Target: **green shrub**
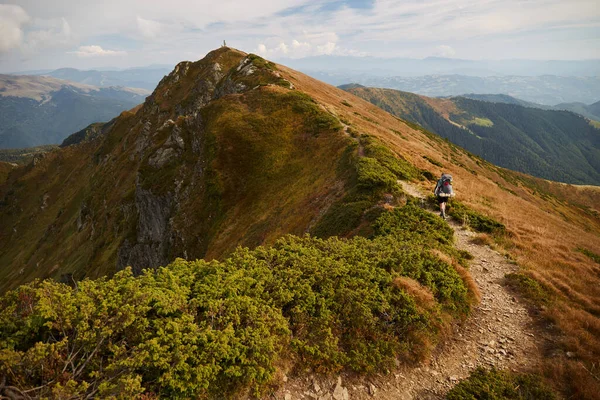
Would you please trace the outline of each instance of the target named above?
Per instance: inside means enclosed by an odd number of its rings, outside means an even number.
[[[360,141],[364,148],[365,156],[374,158],[376,159],[399,179],[408,180],[414,179],[420,175],[418,169],[416,168],[406,160],[396,155],[387,147],[378,142],[374,138],[367,135],[362,135]]]
[[[506,275],[507,282],[521,293],[527,298],[537,304],[549,304],[552,300],[551,291],[536,280],[522,273],[511,273]]]
[[[479,232],[500,235],[504,234],[506,231],[506,227],[501,223],[489,217],[475,211],[471,209],[459,201],[452,199],[448,208],[448,214]]]
[[[442,168],[445,166],[436,160],[426,155],[422,157],[425,159],[434,165],[435,165]]]
[[[390,170],[380,164],[377,159],[369,157],[362,157],[357,162],[357,176],[359,189],[367,190],[386,189],[391,190],[397,183],[397,179]]]
[[[437,181],[437,179],[435,175],[431,172],[426,170],[422,170],[421,175],[426,179],[433,182]]]
[[[465,380],[456,385],[447,395],[447,400],[548,400],[553,400],[557,398],[553,391],[544,384],[538,376],[525,374],[515,374],[494,369],[487,371],[482,368],[478,368]]]
[[[391,212],[383,212],[375,222],[376,233],[372,239],[357,237],[350,240],[287,236],[277,241],[272,247],[240,248],[224,261],[176,261],[167,267],[147,271],[135,278],[128,268],[109,279],[85,280],[72,287],[49,280],[22,286],[0,298],[0,375],[7,377],[7,383],[38,397],[107,397],[132,398],[139,394],[164,398],[204,398],[228,396],[248,389],[258,395],[274,377],[277,365],[291,363],[325,372],[346,368],[358,372],[371,372],[391,367],[397,359],[417,359],[426,353],[448,315],[461,316],[469,311],[467,288],[456,270],[432,253],[431,248],[448,249],[451,236],[440,221],[414,206],[409,205]],[[394,283],[397,277],[409,277],[434,297],[426,305],[418,295]]]
[[[577,252],[578,251],[585,255],[593,261],[599,264],[600,264],[600,255],[593,252],[587,249],[583,248],[577,248]]]

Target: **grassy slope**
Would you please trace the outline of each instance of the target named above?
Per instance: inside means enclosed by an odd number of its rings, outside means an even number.
[[[294,78],[293,83],[313,96],[351,123],[354,129],[375,135],[393,150],[399,152],[417,167],[431,171],[436,175],[449,171],[454,177],[454,186],[459,199],[474,209],[492,216],[505,224],[509,232],[509,250],[525,270],[556,293],[559,300],[544,313],[560,331],[562,339],[556,345],[554,356],[548,358],[549,370],[558,377],[566,377],[571,389],[580,396],[599,392],[598,383],[578,362],[583,361],[589,370],[600,355],[600,277],[598,265],[575,249],[586,248],[600,255],[600,219],[597,212],[590,211],[589,205],[573,203],[573,195],[561,196],[565,185],[527,176],[497,167],[407,123],[401,121],[368,102],[341,90],[318,82],[297,72],[288,70]],[[577,353],[577,360],[565,360],[563,350]],[[579,200],[586,203],[595,195],[589,195]],[[424,186],[424,190],[432,190],[434,182]],[[424,157],[434,160],[443,166],[434,165]],[[341,105],[342,100],[348,102],[352,107]]]
[[[12,164],[0,161],[0,184],[4,183],[4,182],[8,177],[9,173],[15,168]]]
[[[495,164],[549,179],[574,183],[600,184],[600,176],[598,160],[600,156],[598,131],[584,118],[569,112],[541,110],[513,104],[493,103],[463,98],[441,99],[428,98],[410,93],[388,89],[366,88],[353,88],[351,92],[377,105],[396,116],[419,124],[425,128],[442,136]]]

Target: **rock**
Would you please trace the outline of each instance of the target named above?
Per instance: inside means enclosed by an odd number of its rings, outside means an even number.
[[[336,400],[347,400],[349,399],[349,395],[347,389],[342,386],[342,381],[341,377],[338,377],[337,383],[334,390],[333,395],[333,399]]]
[[[371,396],[374,396],[376,394],[377,390],[376,386],[374,384],[370,383],[368,386],[368,391]]]
[[[566,352],[566,356],[569,358],[574,358],[576,355],[576,353],[572,352]]]
[[[313,388],[316,393],[319,393],[321,390],[321,388],[319,384],[315,381],[313,383]]]
[[[287,374],[286,376],[284,373],[282,380],[284,381],[282,382],[287,382],[288,380]]]
[[[287,392],[289,393],[285,393],[284,398],[284,400],[291,400],[292,398],[292,397],[291,393]]]

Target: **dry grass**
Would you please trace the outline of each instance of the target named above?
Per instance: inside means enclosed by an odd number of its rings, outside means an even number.
[[[600,191],[593,187],[576,187],[546,181],[498,168],[411,127],[367,102],[351,94],[317,81],[300,73],[281,67],[296,86],[332,109],[351,124],[354,129],[374,135],[419,168],[430,170],[435,176],[447,171],[454,176],[454,188],[460,201],[478,211],[489,215],[506,225],[509,235],[503,244],[516,261],[557,294],[557,299],[545,314],[556,323],[561,333],[556,346],[560,348],[576,344],[576,358],[568,361],[568,368],[560,366],[566,363],[565,358],[548,358],[547,372],[549,377],[565,384],[568,393],[574,393],[583,398],[596,398],[591,395],[600,393],[600,383],[586,370],[592,370],[600,358],[600,335],[597,328],[600,321],[600,314],[593,305],[600,304],[600,271],[596,263],[575,250],[582,247],[600,255],[600,216],[598,212]],[[427,162],[422,156],[426,156],[442,161],[444,170]],[[339,104],[344,100],[354,105],[352,111],[370,119],[361,118]],[[432,191],[431,183],[425,183],[424,192]],[[512,191],[503,190],[498,184]]]
[[[393,280],[393,285],[398,288],[405,291],[405,292],[414,297],[418,305],[423,308],[428,310],[433,308],[436,304],[436,301],[431,291],[427,287],[423,286],[415,280],[408,277],[398,277]]]
[[[482,245],[492,246],[494,242],[493,241],[491,237],[487,234],[479,234],[470,239],[470,242],[476,245],[477,245],[484,246]]]

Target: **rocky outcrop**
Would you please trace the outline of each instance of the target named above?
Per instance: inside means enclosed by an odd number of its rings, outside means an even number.
[[[130,265],[135,273],[139,273],[144,268],[149,268],[165,265],[169,262],[167,257],[170,244],[170,221],[173,208],[173,194],[156,195],[138,185],[136,186],[135,203],[138,221],[136,231],[137,239],[133,241],[126,239],[119,250],[117,268],[121,269]]]

